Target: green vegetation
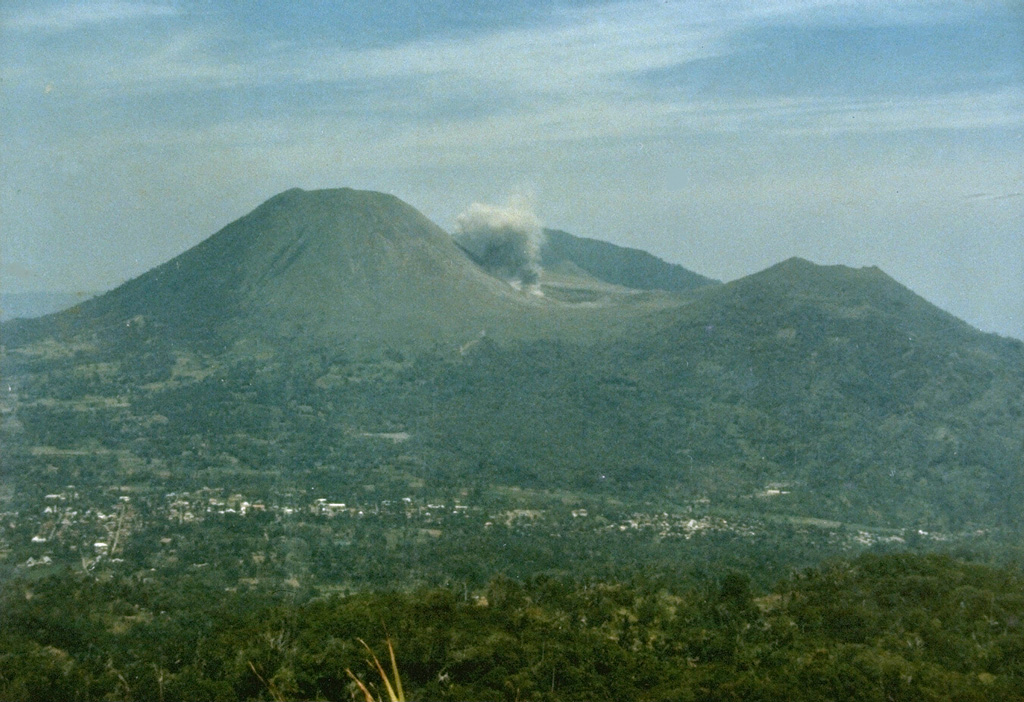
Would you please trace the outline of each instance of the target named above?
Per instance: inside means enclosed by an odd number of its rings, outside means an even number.
[[[547,229],[545,233],[545,241],[541,251],[543,269],[557,269],[564,264],[568,264],[608,283],[638,290],[658,290],[683,292],[719,283],[674,264],[668,263],[644,251],[622,247],[598,240],[576,237],[563,231]]]
[[[975,331],[873,269],[825,268],[795,259],[727,285],[709,285],[644,254],[551,233],[547,255],[557,269],[538,295],[517,292],[470,262],[445,233],[393,196],[345,191],[283,193],[189,252],[109,294],[48,318],[4,324],[0,417],[0,699],[302,699],[389,696],[382,665],[366,665],[360,635],[379,651],[389,631],[411,699],[1010,699],[1020,676],[1020,580],[1011,572],[934,556],[938,550],[996,566],[1021,561],[1024,518],[1024,344]]]
[[[958,328],[928,331],[940,318],[902,333],[890,316],[869,307],[856,320],[768,290],[749,302],[708,296],[672,316],[672,326],[655,335],[594,346],[555,341],[506,344],[480,339],[464,352],[440,349],[428,353],[395,347],[370,355],[327,347],[246,355],[214,355],[176,349],[150,337],[118,354],[101,347],[34,344],[8,350],[3,361],[8,387],[3,470],[15,487],[25,480],[27,494],[60,491],[66,484],[122,484],[125,475],[168,491],[207,486],[239,491],[240,482],[324,488],[373,484],[399,498],[418,485],[433,499],[448,490],[513,487],[623,502],[626,510],[679,512],[699,500],[748,514],[823,519],[877,528],[953,532],[1019,530],[1024,488],[1024,345]],[[748,293],[724,286],[714,289],[743,298]],[[72,452],[54,462],[51,451]],[[97,447],[120,456],[113,463]]]
[[[0,699],[232,700],[237,699],[365,699],[346,671],[363,680],[388,678],[358,637],[379,632],[372,642],[387,647],[383,627],[390,633],[405,689],[393,686],[394,699],[509,700],[763,700],[1017,700],[1024,677],[1024,582],[1016,572],[973,565],[944,556],[863,556],[796,573],[761,592],[742,574],[727,571],[690,588],[663,578],[635,578],[628,583],[575,581],[539,577],[524,581],[496,578],[477,593],[439,589],[317,597],[302,601],[266,593],[197,589],[189,578],[159,582],[147,577],[96,579],[64,574],[39,580],[9,582],[0,594]]]

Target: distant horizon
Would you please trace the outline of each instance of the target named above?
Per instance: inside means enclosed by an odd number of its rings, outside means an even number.
[[[11,0],[0,7],[0,106],[6,134],[0,145],[0,206],[4,210],[2,290],[109,289],[173,258],[284,189],[344,186],[394,193],[450,232],[468,205],[528,199],[543,225],[638,249],[717,280],[736,280],[794,255],[826,265],[877,266],[918,294],[982,330],[1024,339],[1024,14],[1016,3],[864,0],[696,0],[689,2],[558,0],[543,5],[522,0],[485,0],[468,8],[456,3],[259,3],[80,0]]]

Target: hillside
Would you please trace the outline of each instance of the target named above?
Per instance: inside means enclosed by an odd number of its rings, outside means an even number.
[[[607,283],[634,289],[685,292],[720,283],[675,264],[668,263],[644,251],[620,246],[598,240],[574,236],[564,231],[546,229],[544,243],[541,249],[542,265],[547,272],[568,265]]]
[[[390,195],[346,189],[308,192],[295,189],[280,194],[185,253],[118,288],[58,316],[22,328],[35,330],[36,337],[47,333],[106,332],[119,339],[131,325],[145,325],[147,337],[160,337],[212,349],[227,347],[241,339],[308,339],[312,341],[378,339],[385,328],[389,338],[411,340],[475,333],[530,302],[476,268],[452,242],[449,236],[411,207]]]
[[[1019,541],[1024,482],[1024,344],[977,332],[878,271],[788,261],[738,281],[672,293],[655,273],[633,284],[567,254],[540,274],[539,293],[518,289],[490,275],[413,208],[388,195],[339,190],[283,193],[186,253],[108,294],[47,318],[4,324],[0,512],[18,516],[0,524],[0,574],[60,563],[166,572],[215,562],[218,588],[249,581],[306,585],[443,582],[453,574],[478,584],[497,571],[625,575],[638,568],[685,569],[738,566],[777,576],[831,554],[896,544],[954,544],[1011,551]],[[622,254],[620,270],[642,271],[635,254]],[[612,264],[621,250],[585,243]],[[260,558],[225,561],[229,553],[256,553]]]
[[[660,332],[615,346],[608,360],[632,370],[624,374],[639,383],[638,390],[663,398],[666,430],[695,462],[715,466],[714,475],[730,484],[773,483],[791,487],[782,504],[806,490],[804,502],[820,516],[839,515],[848,520],[889,522],[896,515],[964,529],[973,524],[1019,523],[1017,501],[1024,491],[1024,343],[978,332],[909,291],[877,269],[822,267],[794,258],[765,271],[710,291],[692,305],[665,314]]]
[[[1024,671],[1020,632],[1024,609],[1021,573],[946,558],[903,555],[838,561],[779,580],[770,591],[758,591],[741,573],[719,572],[692,586],[655,574],[623,582],[536,578],[521,582],[498,576],[472,594],[454,587],[323,596],[298,601],[293,592],[198,590],[187,576],[169,582],[143,578],[91,578],[69,572],[42,581],[14,583],[0,589],[0,651],[9,651],[0,679],[2,699],[223,699],[332,700],[359,699],[346,669],[373,685],[381,679],[361,641],[365,639],[391,672],[387,644],[391,641],[407,699],[464,701],[513,699],[641,701],[762,699],[816,702],[823,700],[1019,700]]]

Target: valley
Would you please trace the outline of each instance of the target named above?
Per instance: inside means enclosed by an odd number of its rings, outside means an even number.
[[[543,344],[504,349],[482,339],[470,349],[358,357],[308,351],[301,362],[267,351],[259,357],[222,356],[152,345],[137,356],[112,357],[95,344],[38,343],[10,352],[3,412],[5,486],[0,502],[0,575],[37,578],[64,571],[173,580],[184,575],[210,587],[305,593],[385,587],[455,586],[480,589],[497,573],[524,579],[543,573],[556,577],[627,578],[638,569],[672,573],[682,582],[698,582],[709,573],[731,568],[749,571],[765,587],[795,568],[862,551],[949,550],[1007,558],[1014,546],[1008,524],[972,517],[963,503],[954,512],[909,507],[880,516],[834,490],[824,491],[793,471],[772,470],[763,457],[780,454],[774,442],[743,438],[738,458],[716,452],[714,443],[683,442],[655,379],[600,368],[601,357],[594,348]],[[896,464],[884,472],[890,481],[902,481],[923,475]],[[715,436],[713,423],[690,435]],[[859,499],[887,500],[877,489]],[[735,414],[722,417],[727,437]],[[747,465],[752,454],[760,464],[753,473]],[[672,456],[662,468],[650,461]]]

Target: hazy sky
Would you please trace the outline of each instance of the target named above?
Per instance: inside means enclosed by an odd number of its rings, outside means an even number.
[[[0,7],[0,226],[3,290],[93,290],[111,287],[176,255],[283,189],[346,186],[392,192],[450,230],[468,204],[528,196],[545,225],[644,249],[703,274],[729,281],[795,255],[820,263],[876,265],[926,298],[983,329],[1024,338],[1024,2],[941,2],[847,1],[491,2],[71,2],[4,0]]]

